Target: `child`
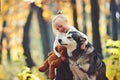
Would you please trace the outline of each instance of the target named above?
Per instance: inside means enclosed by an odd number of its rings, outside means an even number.
[[[68,24],[68,22],[67,18],[63,15],[62,16],[62,12],[59,11],[57,16],[54,17],[52,21],[52,25],[55,30],[57,30],[57,34],[54,42],[53,49],[58,57],[62,57],[61,56],[55,49],[55,48],[59,43],[58,44],[58,39],[63,36],[65,36],[65,34],[71,31],[76,31],[80,33],[84,38],[86,38],[85,46],[84,44],[82,47],[82,49],[84,49],[86,44],[88,43],[88,37],[84,34],[73,27]]]
[[[66,59],[60,55],[55,49],[55,48],[59,43],[58,44],[58,39],[63,36],[66,36],[64,35],[70,31],[76,31],[80,33],[84,38],[86,38],[85,46],[84,44],[82,47],[82,49],[85,49],[86,44],[88,43],[88,39],[86,35],[76,29],[68,24],[68,19],[62,14],[63,13],[59,11],[58,14],[59,15],[57,15],[53,18],[52,23],[53,29],[57,30],[57,32],[53,47],[53,49],[56,55],[59,57],[64,61]],[[61,67],[57,69],[56,80],[73,80],[71,71],[70,71],[69,67],[69,63],[67,62],[63,62],[62,66]]]

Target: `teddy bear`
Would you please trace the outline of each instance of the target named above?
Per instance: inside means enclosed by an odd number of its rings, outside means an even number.
[[[45,61],[43,65],[39,67],[39,71],[41,72],[45,72],[45,71],[49,70],[49,74],[47,75],[49,75],[49,79],[52,80],[55,78],[55,68],[59,68],[61,66],[62,62],[66,60],[67,58],[67,48],[61,45],[59,45],[55,48],[57,52],[60,52],[58,53],[62,56],[61,57],[57,57],[54,51],[52,51],[48,53],[48,57]]]

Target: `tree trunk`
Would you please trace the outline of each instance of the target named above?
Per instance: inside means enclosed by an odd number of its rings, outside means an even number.
[[[76,0],[71,0],[72,7],[73,11],[73,17],[74,27],[79,30],[77,21],[77,17],[76,4]]]
[[[110,28],[111,28],[110,23],[111,18],[110,15],[106,15],[107,24],[106,28],[106,32],[109,37],[111,35]]]
[[[101,43],[99,29],[99,9],[98,0],[90,0],[91,6],[91,11],[92,21],[92,25],[93,39],[93,45],[95,48],[97,52],[98,50],[99,54],[100,52],[101,58],[103,58],[102,54]]]
[[[87,30],[86,23],[86,17],[85,4],[85,0],[82,0],[82,1],[83,13],[82,11],[83,15],[83,31],[86,35],[87,34]]]
[[[10,64],[11,60],[10,55],[10,48],[8,47],[9,43],[9,39],[6,32],[4,30],[7,26],[7,21],[5,20],[3,20],[3,26],[2,24],[3,30],[1,34],[0,43],[0,64],[2,61],[2,45],[3,39],[6,39],[7,43],[7,49],[6,47],[7,51],[7,60]]]
[[[27,21],[24,27],[24,31],[23,34],[24,32],[23,37],[23,44],[24,54],[27,58],[26,59],[27,66],[31,68],[31,67],[35,66],[35,65],[31,57],[29,43],[30,45],[29,35],[30,25],[33,11],[32,6],[34,4],[31,4],[31,9],[27,19]]]
[[[39,25],[40,29],[41,36],[43,47],[43,52],[46,60],[48,53],[49,52],[51,51],[51,47],[50,49],[51,45],[49,44],[53,43],[51,42],[49,37],[54,35],[49,33],[52,28],[52,27],[47,25],[48,23],[43,19],[42,12],[43,12],[42,8],[36,7],[38,18]]]
[[[112,21],[112,38],[113,40],[117,40],[118,38],[117,25],[117,21],[116,16],[117,6],[115,2],[115,0],[111,0],[110,3],[110,8]]]

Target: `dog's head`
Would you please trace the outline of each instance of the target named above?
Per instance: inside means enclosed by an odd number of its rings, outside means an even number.
[[[59,39],[58,38],[58,42],[62,45],[66,47],[69,52],[75,51],[74,50],[79,48],[80,50],[80,46],[81,47],[84,42],[85,44],[86,39],[83,37],[82,36],[79,32],[73,31],[70,32],[66,34],[67,35],[63,37]]]

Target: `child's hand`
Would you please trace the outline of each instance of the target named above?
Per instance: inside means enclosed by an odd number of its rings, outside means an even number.
[[[84,42],[81,46],[81,50],[85,50],[86,48],[86,44]]]

